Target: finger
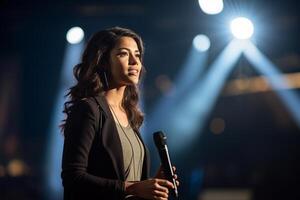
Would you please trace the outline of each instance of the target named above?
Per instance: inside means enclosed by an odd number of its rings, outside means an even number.
[[[157,190],[154,190],[153,193],[154,197],[163,198],[168,198],[168,193]]]
[[[173,177],[174,179],[178,179],[178,178],[177,174],[174,174]]]
[[[178,183],[180,182],[176,180],[176,184],[178,187],[180,183]]]
[[[162,179],[154,179],[153,190],[154,192],[154,190],[158,190],[160,191],[168,194],[169,192],[168,188],[162,185],[162,181],[166,181]]]
[[[159,200],[168,200],[168,198],[160,197],[156,198]]]
[[[176,167],[174,165],[172,168],[174,172],[176,171]]]
[[[158,197],[159,196],[154,196],[153,199],[158,200],[168,200],[168,198]]]
[[[155,200],[168,200],[168,198],[158,197],[154,197]]]
[[[168,188],[174,188],[173,184],[169,181],[164,179],[157,179],[158,184],[162,186],[164,186]]]
[[[156,183],[152,186],[154,186],[153,189],[154,191],[157,190],[164,193],[168,194],[169,192],[168,188],[164,186],[162,186],[158,183]]]

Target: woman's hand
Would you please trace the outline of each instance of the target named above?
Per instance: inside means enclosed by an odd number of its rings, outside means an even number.
[[[157,174],[156,172],[155,178],[162,179],[166,179],[165,174],[164,176],[164,172],[161,164],[159,168],[157,171]],[[176,179],[176,185],[179,186],[179,183],[177,174],[175,174],[176,168],[175,166],[171,167],[173,168],[174,176],[175,181]]]
[[[166,180],[162,179],[154,178],[155,179],[150,179],[142,181],[136,182],[125,182],[125,190],[127,194],[129,194],[137,196],[145,199],[154,200],[168,200],[169,189],[173,189],[174,187],[172,183]]]

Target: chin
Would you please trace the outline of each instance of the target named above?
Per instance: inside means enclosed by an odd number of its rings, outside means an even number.
[[[128,84],[129,85],[136,85],[140,82],[137,81],[133,81]]]
[[[138,79],[129,79],[129,85],[136,85],[140,82],[139,81]]]

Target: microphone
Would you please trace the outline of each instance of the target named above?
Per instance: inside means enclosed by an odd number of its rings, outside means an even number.
[[[166,179],[172,182],[174,186],[174,190],[172,193],[177,199],[178,197],[178,192],[175,177],[174,179],[174,174],[168,151],[168,148],[166,142],[166,137],[162,131],[158,131],[153,134],[153,138],[159,154],[161,161],[165,177],[166,177]]]

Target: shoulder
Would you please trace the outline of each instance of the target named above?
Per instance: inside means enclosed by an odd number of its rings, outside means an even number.
[[[73,102],[73,104],[70,109],[71,113],[89,113],[95,115],[97,114],[99,110],[97,102],[92,98],[94,97],[87,97],[89,98],[84,98],[80,99],[75,102]]]
[[[98,116],[100,113],[100,115],[104,115],[105,117],[110,118],[110,113],[108,105],[104,96],[102,95],[97,95],[99,96],[89,97],[83,98],[73,103],[72,107],[74,107],[76,111],[76,109],[84,109],[85,111],[87,110],[91,112],[95,115]]]

